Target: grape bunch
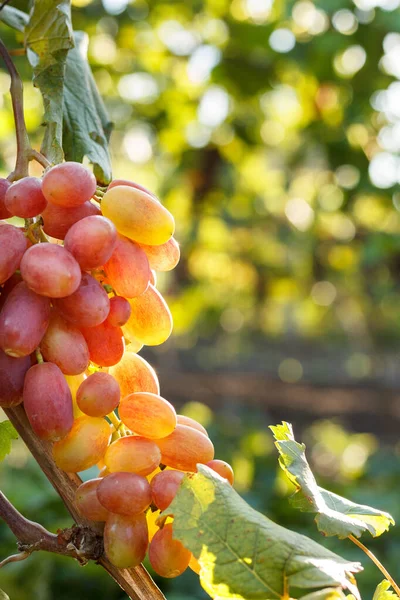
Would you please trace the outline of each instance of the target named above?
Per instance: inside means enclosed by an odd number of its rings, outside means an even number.
[[[233,471],[229,464],[214,458],[214,448],[203,425],[188,417],[177,414],[172,404],[161,396],[157,375],[151,365],[138,354],[142,347],[162,344],[171,335],[172,319],[168,306],[156,287],[156,272],[172,270],[179,261],[180,249],[174,238],[174,218],[151,192],[136,183],[115,179],[105,191],[97,187],[93,173],[78,162],[66,162],[47,169],[42,178],[26,177],[11,184],[6,178],[0,181],[0,407],[14,407],[22,402],[33,432],[41,439],[52,442],[54,459],[59,468],[73,474],[97,466],[99,475],[82,483],[76,493],[76,502],[81,514],[90,520],[104,522],[104,550],[110,562],[120,568],[134,567],[142,561],[148,550],[150,563],[158,574],[165,577],[177,577],[189,566],[199,573],[199,564],[187,549],[173,537],[171,518],[163,523],[157,517],[173,500],[185,474],[196,471],[198,462],[205,464],[233,484]]]

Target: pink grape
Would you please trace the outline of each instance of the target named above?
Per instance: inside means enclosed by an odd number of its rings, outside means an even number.
[[[49,322],[50,314],[50,302],[48,298],[38,295],[27,287],[26,282],[19,282],[10,293],[0,314],[0,346],[7,355],[17,357],[27,356],[32,353],[39,344],[45,333]]]
[[[138,436],[126,436],[116,440],[110,445],[105,454],[104,459],[105,464],[109,472],[125,471],[135,473],[144,476],[148,475],[157,468],[161,460],[161,453],[154,441]]]
[[[157,439],[166,437],[175,429],[177,422],[176,413],[174,407],[166,400],[160,396],[155,394],[143,392],[130,394],[123,399],[119,407],[119,414],[122,421],[128,428],[137,434],[150,439]]]
[[[61,246],[49,243],[40,243],[29,248],[25,253],[22,259],[20,267],[22,277],[29,287],[38,294],[54,298],[63,298],[74,293],[80,284],[81,278],[81,271],[79,265],[71,254]]]
[[[92,374],[80,384],[76,394],[76,399],[79,409],[84,413],[90,416],[97,417],[105,416],[113,411],[118,406],[120,398],[120,389],[118,383],[110,374],[103,372],[97,372]]]
[[[0,284],[1,284],[7,281],[19,267],[23,256],[27,248],[27,239],[21,230],[9,224],[1,223],[0,226]]]
[[[233,486],[234,478],[234,473],[232,467],[226,462],[218,459],[214,459],[205,464],[217,473],[222,477],[228,480],[228,481]]]
[[[106,318],[109,312],[110,302],[107,294],[102,286],[89,273],[82,273],[81,279],[80,283],[75,292],[65,298],[54,300],[53,304],[64,318],[78,327],[94,327],[101,324]]]
[[[121,399],[132,393],[139,392],[149,392],[155,394],[160,394],[160,387],[156,373],[152,366],[144,359],[141,356],[129,351],[129,346],[120,361],[109,369],[109,373],[116,379],[120,387],[121,393]]]
[[[110,310],[108,315],[107,320],[110,324],[116,327],[120,327],[124,325],[128,320],[131,314],[131,307],[129,303],[126,299],[121,296],[115,296],[110,299]]]
[[[11,214],[23,218],[31,218],[40,214],[47,207],[47,201],[42,192],[42,184],[41,180],[35,177],[24,177],[11,185],[7,190],[5,196],[5,207]]]
[[[78,375],[84,372],[88,366],[89,362],[89,351],[83,335],[79,330],[68,322],[55,312],[51,316],[49,325],[40,345],[41,352],[45,360],[56,364],[65,375]]]
[[[185,475],[185,472],[174,470],[164,470],[153,477],[150,484],[153,503],[162,511],[167,508],[175,497],[181,483]]]
[[[137,515],[129,516],[110,514],[106,521],[104,532],[104,546],[105,554],[109,561],[117,568],[132,568],[137,566],[144,560],[148,545],[148,531],[146,518],[144,513]]]
[[[73,422],[73,413],[71,392],[60,369],[52,363],[41,363],[30,368],[26,375],[23,392],[24,408],[33,430],[40,439],[55,441],[60,440],[66,436],[71,429]]]
[[[106,521],[109,515],[109,513],[99,501],[97,495],[97,490],[99,483],[103,480],[100,478],[97,478],[88,480],[80,485],[75,492],[75,501],[78,508],[82,515],[88,519],[94,521]]]
[[[5,195],[7,191],[11,184],[7,179],[1,178],[0,179],[0,219],[8,219],[14,215],[10,214],[5,205]]]
[[[184,425],[178,425],[171,434],[164,438],[156,440],[156,442],[161,451],[161,462],[166,465],[178,470],[195,472],[197,469],[197,463],[205,464],[214,458],[214,447],[210,439],[198,430]]]
[[[149,557],[150,563],[156,573],[161,576],[167,578],[173,578],[179,576],[187,569],[192,555],[190,551],[186,549],[180,541],[173,539],[173,534],[172,523],[167,524],[155,534],[150,544],[149,551]]]
[[[99,366],[108,367],[115,365],[120,361],[124,353],[124,340],[121,329],[112,326],[106,321],[95,327],[89,327],[81,328],[89,349],[90,360]]]
[[[63,240],[71,227],[80,220],[86,217],[94,215],[101,215],[100,209],[94,204],[90,202],[86,202],[82,205],[70,208],[54,205],[49,202],[45,210],[43,211],[41,216],[44,222],[43,229],[46,234],[58,239]]]
[[[65,438],[55,443],[53,447],[53,457],[58,467],[65,471],[74,473],[83,471],[97,464],[104,455],[111,438],[111,426],[102,418],[93,418],[85,415],[77,418],[74,422],[71,430]]]
[[[100,502],[109,512],[128,516],[143,513],[149,506],[151,502],[151,495],[150,486],[146,478],[137,474],[129,472],[114,472],[102,479],[97,489],[97,495]]]
[[[55,166],[45,173],[42,184],[43,193],[48,202],[65,207],[73,207],[78,206],[90,200],[95,193],[96,189],[96,180],[92,172],[79,163],[70,161],[62,163]]]
[[[173,237],[162,245],[154,246],[140,244],[140,246],[148,258],[151,269],[158,271],[169,271],[175,268],[179,261],[180,257],[180,249],[178,244]]]
[[[31,365],[31,360],[29,356],[18,358],[10,357],[0,350],[0,407],[7,408],[20,404],[23,401],[22,394],[25,376]]]
[[[115,226],[110,220],[100,216],[90,216],[84,218],[73,225],[68,231],[65,237],[64,246],[75,258],[79,264],[82,270],[86,271],[100,267],[111,257],[117,241],[117,234]]]
[[[108,261],[103,266],[110,284],[118,294],[126,298],[132,298],[140,295],[145,292],[149,284],[150,274],[150,268],[146,255],[136,243],[118,234],[116,245],[112,254]]]

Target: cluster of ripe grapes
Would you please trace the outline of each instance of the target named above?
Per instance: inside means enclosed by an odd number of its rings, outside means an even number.
[[[173,237],[175,220],[152,193],[136,183],[115,179],[105,192],[97,188],[94,174],[79,163],[66,162],[46,170],[42,179],[29,176],[12,183],[3,178],[0,183],[0,407],[12,407],[22,402],[33,431],[39,438],[52,442],[54,461],[65,472],[77,473],[98,466],[98,477],[85,482],[77,489],[76,502],[83,516],[91,520],[104,522],[104,544],[106,556],[118,568],[136,567],[144,558],[150,542],[149,559],[155,571],[164,577],[176,577],[189,566],[198,572],[199,565],[189,551],[178,541],[173,539],[171,521],[158,528],[157,517],[172,501],[186,472],[195,472],[197,463],[205,463],[233,484],[233,471],[227,463],[214,459],[214,448],[203,426],[192,419],[177,414],[173,406],[160,395],[159,383],[154,369],[137,352],[145,345],[159,345],[168,338],[172,329],[172,318],[167,305],[156,287],[156,271],[172,270],[179,261],[179,246]],[[25,227],[12,224],[6,220],[14,217],[25,219]]]

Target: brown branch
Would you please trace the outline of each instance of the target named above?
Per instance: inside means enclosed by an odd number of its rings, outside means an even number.
[[[78,475],[65,473],[57,467],[52,457],[51,444],[37,438],[31,428],[22,405],[4,410],[8,417],[38,463],[40,467],[61,498],[77,525],[81,527],[86,527],[95,533],[101,533],[101,525],[89,521],[82,516],[75,505],[75,491],[82,481]],[[140,566],[133,569],[118,569],[109,563],[103,555],[98,562],[114,579],[132,600],[165,600],[164,596],[149,575],[144,567]]]

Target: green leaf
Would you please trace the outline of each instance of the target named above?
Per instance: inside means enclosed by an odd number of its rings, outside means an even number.
[[[383,580],[377,587],[375,591],[373,596],[373,600],[393,600],[398,599],[398,598],[397,594],[391,591],[390,590],[391,585],[389,581],[387,580]]]
[[[12,440],[18,439],[18,435],[16,431],[10,421],[6,420],[7,421],[0,422],[0,461],[4,460],[4,459],[11,451],[12,444]]]
[[[0,590],[0,600],[10,600],[9,596],[1,589]]]
[[[24,32],[25,28],[29,21],[29,16],[24,12],[20,10],[10,6],[5,6],[0,12],[0,20],[2,21],[17,31]]]
[[[73,45],[70,5],[69,0],[35,0],[29,23],[25,30],[25,41],[28,59],[33,69],[34,74],[33,81],[35,86],[39,88],[43,96],[44,108],[44,123],[46,127],[42,148],[43,151],[51,162],[57,163],[63,161],[62,138],[63,92],[65,68],[68,51]]]
[[[64,138],[63,145],[66,159],[81,162],[85,156],[93,163],[96,177],[100,184],[108,184],[111,179],[111,161],[108,149],[108,143],[112,127],[103,102],[97,89],[87,58],[88,36],[83,32],[74,32],[75,47],[69,52],[66,67],[64,97]]]
[[[309,538],[281,527],[250,507],[226,481],[204,465],[198,465],[198,473],[187,474],[173,502],[162,514],[160,520],[173,513],[174,517],[173,527],[174,537],[181,541],[199,561],[201,566],[200,580],[203,587],[212,598],[226,599],[231,598],[247,600],[266,600],[280,598],[289,598],[291,590],[313,591],[317,588],[347,588],[359,598],[356,584],[352,574],[363,569],[359,563],[349,561],[331,552]]]
[[[367,530],[374,538],[385,532],[394,521],[391,515],[368,506],[358,504],[324,489],[318,486],[305,455],[305,445],[296,442],[293,434],[292,425],[283,421],[282,425],[270,426],[276,440],[275,444],[280,454],[279,462],[282,469],[297,488],[290,502],[297,508],[304,512],[316,513],[315,520],[320,531],[327,536],[337,536],[342,539],[352,535],[358,537]]]

